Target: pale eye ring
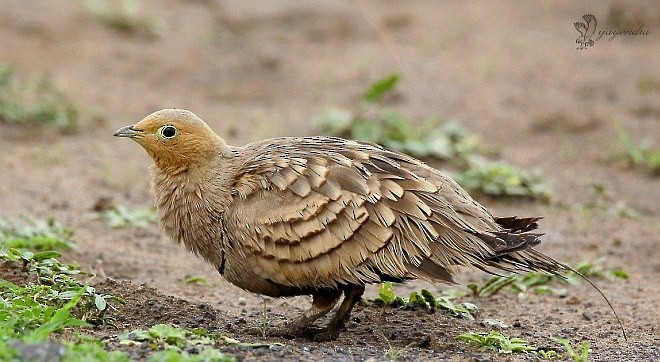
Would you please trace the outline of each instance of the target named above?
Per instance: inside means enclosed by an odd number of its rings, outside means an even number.
[[[176,128],[174,126],[170,125],[165,125],[159,129],[159,134],[162,138],[166,139],[170,139],[174,138],[177,134],[178,132]]]

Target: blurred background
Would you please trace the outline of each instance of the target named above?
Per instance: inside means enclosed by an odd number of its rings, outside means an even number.
[[[640,297],[658,301],[658,253],[660,201],[660,5],[657,1],[525,2],[350,1],[128,0],[0,0],[0,217],[13,218],[25,213],[38,218],[53,217],[75,229],[78,246],[69,257],[114,277],[149,283],[169,294],[206,301],[221,299],[227,285],[207,266],[168,241],[154,223],[148,176],[149,157],[136,144],[111,137],[114,131],[162,108],[186,108],[197,114],[231,145],[240,145],[267,137],[330,134],[373,141],[415,155],[454,176],[497,215],[546,215],[541,230],[547,234],[543,250],[568,263],[605,257],[612,266],[623,263],[650,289]],[[585,22],[584,14],[593,14],[598,21],[593,45],[580,50],[575,22]],[[200,274],[220,287],[203,293],[182,281]],[[640,30],[638,35],[598,36],[600,31]],[[248,307],[262,303],[246,293]]]

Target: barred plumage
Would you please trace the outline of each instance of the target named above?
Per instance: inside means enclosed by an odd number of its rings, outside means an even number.
[[[211,263],[232,283],[249,291],[275,297],[311,294],[314,298],[313,307],[283,330],[292,333],[304,331],[315,320],[330,311],[344,292],[344,300],[324,333],[318,335],[319,340],[334,337],[364,290],[364,284],[417,279],[451,283],[458,267],[463,266],[487,270],[525,271],[534,270],[556,273],[567,267],[534,249],[541,234],[534,233],[539,218],[494,217],[446,175],[414,158],[370,144],[330,137],[289,137],[269,139],[239,147],[229,146],[200,119],[186,110],[161,110],[132,126],[122,128],[114,135],[130,137],[142,145],[154,160],[153,186],[161,224],[171,237]]]

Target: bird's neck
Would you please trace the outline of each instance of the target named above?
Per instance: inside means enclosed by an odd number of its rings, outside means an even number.
[[[232,173],[229,168],[232,161],[218,154],[218,158],[205,165],[198,165],[174,172],[170,170],[161,168],[156,165],[152,168],[153,181],[152,185],[160,223],[168,235],[176,242],[184,244],[186,248],[198,255],[202,256],[219,269],[222,262],[222,257],[225,246],[222,239],[217,236],[222,234],[222,216],[231,199],[230,189],[231,185],[224,175]]]

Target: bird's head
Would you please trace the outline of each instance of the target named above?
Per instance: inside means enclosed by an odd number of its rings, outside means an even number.
[[[224,140],[211,130],[207,124],[190,111],[178,109],[165,109],[153,113],[135,124],[119,128],[113,136],[131,138],[143,147],[154,161],[158,168],[171,171],[182,171],[197,166],[203,165],[219,155],[225,146]]]

